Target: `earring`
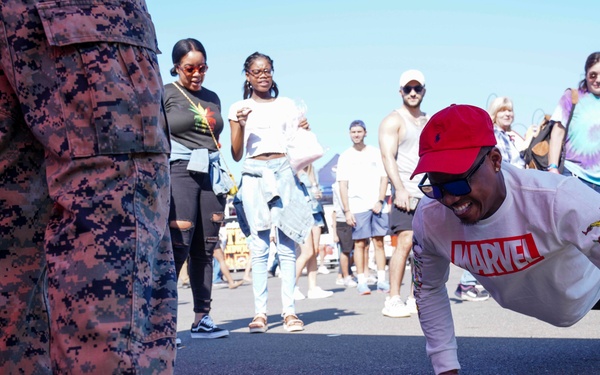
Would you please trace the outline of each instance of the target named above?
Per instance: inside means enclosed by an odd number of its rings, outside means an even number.
[[[495,171],[498,172],[501,170],[499,168],[495,168]]]
[[[248,89],[252,89],[252,86],[249,81],[246,81],[246,85]]]

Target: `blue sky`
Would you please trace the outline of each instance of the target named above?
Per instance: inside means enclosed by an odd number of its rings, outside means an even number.
[[[355,119],[362,119],[367,125],[367,143],[376,146],[379,122],[390,112],[402,104],[398,84],[400,74],[406,69],[420,69],[425,75],[427,92],[421,108],[430,115],[453,103],[473,104],[487,109],[488,100],[496,95],[511,97],[515,107],[514,129],[522,134],[534,119],[542,117],[540,110],[551,113],[564,89],[575,86],[582,79],[585,59],[590,53],[600,50],[597,26],[598,6],[597,1],[424,1],[358,1],[350,0],[258,1],[146,0],[155,25],[161,54],[159,60],[164,83],[176,80],[169,73],[172,47],[180,39],[191,37],[201,40],[207,51],[208,72],[203,85],[219,94],[223,106],[222,115],[226,119],[229,106],[242,98],[243,62],[255,50],[269,55],[274,60],[275,76],[281,96],[304,100],[308,107],[307,117],[313,130],[328,151],[315,165],[318,169],[333,156],[349,147],[348,125]],[[221,140],[227,163],[238,177],[241,164],[232,161],[229,150],[230,134],[227,124]]]

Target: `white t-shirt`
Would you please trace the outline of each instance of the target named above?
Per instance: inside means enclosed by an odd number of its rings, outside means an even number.
[[[501,206],[492,216],[473,225],[463,225],[451,211],[440,203],[425,197],[418,206],[413,222],[415,267],[413,274],[421,324],[427,343],[426,348],[436,372],[458,368],[457,349],[449,300],[446,288],[450,262],[471,272],[501,306],[528,315],[557,326],[570,326],[580,320],[600,298],[600,195],[573,177],[566,177],[532,169],[522,170],[503,162],[502,169],[508,194]]]
[[[343,152],[338,159],[336,181],[348,181],[348,192],[349,208],[352,213],[358,213],[370,211],[379,199],[380,180],[382,176],[386,177],[387,175],[384,168],[380,151],[377,148],[367,145],[360,152],[352,147]]]
[[[266,153],[286,153],[285,133],[297,128],[299,117],[299,113],[294,104],[293,100],[283,97],[279,97],[270,102],[257,102],[252,99],[241,100],[231,105],[228,116],[229,120],[237,121],[237,110],[244,107],[248,107],[253,110],[248,116],[245,127],[244,134],[244,144],[246,153],[246,157],[252,157]]]

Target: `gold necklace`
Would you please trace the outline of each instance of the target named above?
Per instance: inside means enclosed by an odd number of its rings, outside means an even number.
[[[213,131],[209,124],[207,126],[210,132],[212,138],[219,153],[220,160],[222,160],[226,168],[228,173],[234,184],[234,186],[229,193],[233,196],[237,191],[237,185],[233,175],[230,170],[225,160],[222,155],[220,148]],[[191,104],[193,107],[198,108],[199,102],[197,106],[184,91],[177,82],[174,82],[174,86],[178,89]]]

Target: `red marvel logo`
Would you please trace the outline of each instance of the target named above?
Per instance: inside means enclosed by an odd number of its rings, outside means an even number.
[[[521,236],[470,242],[464,241],[452,241],[452,248],[451,261],[456,265],[466,269],[475,274],[486,276],[496,276],[508,274],[523,270],[544,259],[540,254],[538,250],[531,234],[526,234]]]

